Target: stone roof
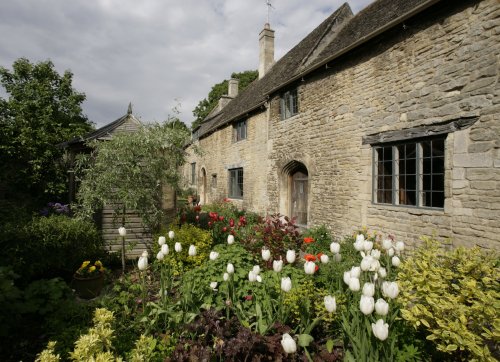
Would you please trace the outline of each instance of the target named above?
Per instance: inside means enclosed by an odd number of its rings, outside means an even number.
[[[234,99],[219,112],[210,114],[201,124],[198,129],[198,134],[201,138],[225,126],[230,123],[247,116],[264,105],[269,96],[321,67],[343,54],[357,47],[383,32],[391,28],[440,0],[377,0],[354,16],[347,2],[340,7],[277,62],[272,67],[264,77],[252,83]]]
[[[129,103],[127,114],[108,124],[96,130],[90,132],[82,136],[79,136],[67,141],[57,145],[62,148],[79,146],[83,146],[89,141],[97,139],[98,140],[102,140],[109,139],[114,131],[124,124],[130,120],[138,125],[142,124],[132,113],[132,108]]]

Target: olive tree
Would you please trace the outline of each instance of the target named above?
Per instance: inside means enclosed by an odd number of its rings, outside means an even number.
[[[179,167],[183,164],[185,156],[184,147],[190,135],[187,127],[181,127],[177,119],[170,118],[166,123],[145,125],[136,132],[132,133],[116,133],[109,141],[93,141],[88,144],[94,150],[88,155],[82,155],[78,157],[76,167],[78,180],[80,184],[77,194],[77,215],[89,218],[98,210],[105,206],[111,206],[114,211],[115,217],[120,218],[124,226],[126,210],[133,210],[139,214],[145,226],[152,230],[159,225],[162,217],[161,201],[163,185],[167,184],[177,189],[180,178]],[[122,238],[122,266],[125,267],[125,251],[124,238]]]

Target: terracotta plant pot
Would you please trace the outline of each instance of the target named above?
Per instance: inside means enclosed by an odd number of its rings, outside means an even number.
[[[101,273],[92,277],[82,277],[74,273],[73,280],[73,285],[78,296],[83,299],[91,299],[97,297],[100,293],[104,285],[104,275],[105,274]]]

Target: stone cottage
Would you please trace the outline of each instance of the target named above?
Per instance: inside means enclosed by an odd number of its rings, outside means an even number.
[[[341,6],[281,59],[274,63],[274,32],[267,23],[259,36],[260,48],[259,78],[239,95],[234,79],[230,82],[228,94],[194,132],[187,163],[183,171],[189,185],[197,190],[202,202],[207,203],[227,198],[240,207],[263,214],[278,213],[295,216],[299,224],[309,227],[325,223],[337,237],[349,234],[361,226],[411,242],[423,235],[433,235],[441,240],[450,239],[453,245],[477,245],[500,250],[500,88],[498,83],[500,58],[500,3],[496,0],[441,1],[437,0],[378,0],[354,16],[348,4]],[[201,154],[195,154],[193,145],[199,147]]]

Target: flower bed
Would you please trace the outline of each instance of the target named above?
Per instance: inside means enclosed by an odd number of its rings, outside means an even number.
[[[411,289],[421,276],[412,276],[408,266],[419,262],[406,256],[405,244],[390,237],[360,231],[342,240],[333,240],[326,227],[315,228],[300,234],[293,220],[277,215],[260,220],[252,215],[247,216],[227,203],[215,206],[192,209],[189,217],[180,216],[180,220],[191,221],[158,236],[158,242],[149,253],[145,252],[139,260],[136,272],[122,277],[115,285],[112,293],[102,298],[101,305],[114,313],[106,326],[111,331],[101,337],[100,348],[92,350],[94,359],[99,353],[113,353],[129,360],[172,361],[211,360],[239,361],[244,360],[385,361],[450,360],[493,360],[494,348],[499,329],[498,321],[481,322],[487,333],[473,332],[479,337],[475,341],[482,351],[470,350],[467,345],[454,344],[452,348],[433,343],[434,337],[429,338],[428,329],[433,327],[431,337],[438,329],[411,307],[415,302],[421,304],[418,288]],[[479,272],[487,297],[494,304],[488,313],[500,311],[498,303],[498,263],[491,261],[491,267],[482,270],[497,275],[484,282],[484,275]],[[199,225],[201,213],[206,213],[208,220],[205,225]],[[43,356],[58,354],[52,344]],[[468,323],[473,325],[473,314],[467,314]],[[113,334],[115,339],[113,350],[111,344]]]

